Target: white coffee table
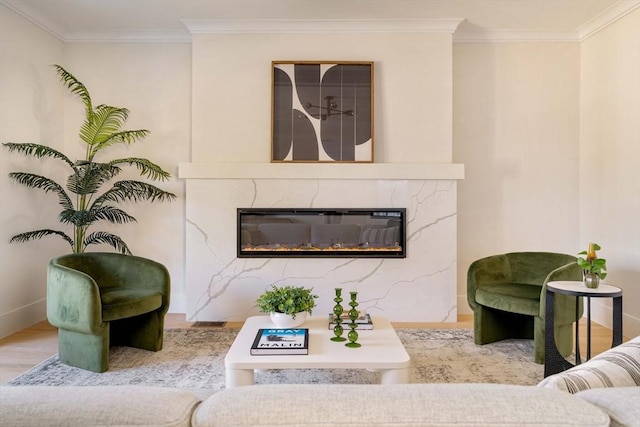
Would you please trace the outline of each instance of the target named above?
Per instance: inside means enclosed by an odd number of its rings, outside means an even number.
[[[254,370],[283,369],[305,369],[309,368],[332,369],[364,369],[380,371],[382,384],[405,383],[409,381],[410,358],[389,321],[383,317],[373,316],[374,330],[359,330],[358,342],[363,345],[358,348],[346,348],[343,342],[334,342],[329,339],[334,336],[332,329],[328,329],[328,316],[311,316],[300,328],[309,328],[309,355],[264,355],[254,356],[250,355],[250,348],[258,329],[275,327],[268,316],[255,316],[247,319],[225,357],[226,388],[254,384]]]

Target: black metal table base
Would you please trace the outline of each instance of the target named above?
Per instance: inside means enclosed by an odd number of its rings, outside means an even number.
[[[547,287],[545,298],[545,356],[544,377],[558,373],[582,363],[580,351],[579,330],[579,297],[585,297],[587,301],[587,310],[586,357],[585,361],[591,359],[591,297],[611,297],[613,300],[613,327],[612,348],[622,343],[622,292],[611,295],[588,295],[588,289],[583,292],[575,292],[551,290]],[[556,292],[572,295],[576,296],[575,348],[575,364],[571,363],[562,356],[558,350],[555,340],[554,327],[554,296]]]

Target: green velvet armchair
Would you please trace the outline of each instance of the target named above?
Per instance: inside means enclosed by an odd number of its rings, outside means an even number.
[[[544,364],[545,308],[546,285],[549,281],[570,280],[582,281],[582,271],[576,262],[576,258],[570,255],[545,252],[519,252],[491,256],[477,260],[470,265],[467,275],[467,300],[474,314],[474,339],[476,344],[486,344],[509,338],[534,339],[534,362]],[[565,357],[571,354],[573,346],[573,331],[572,326],[576,318],[576,297],[557,294],[555,298],[555,338],[559,352]],[[583,315],[581,299],[578,303],[579,316]]]
[[[72,366],[97,372],[108,371],[109,346],[119,345],[157,351],[162,349],[163,341],[164,318],[169,306],[170,290],[170,277],[166,268],[157,262],[144,258],[113,253],[84,253],[66,255],[51,260],[48,267],[47,282],[47,316],[50,323],[58,328],[59,357],[62,362]]]

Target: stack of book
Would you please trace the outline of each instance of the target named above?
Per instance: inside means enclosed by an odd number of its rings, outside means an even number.
[[[358,316],[355,320],[356,325],[356,330],[369,330],[373,329],[373,323],[371,318],[369,314],[360,311]],[[344,312],[340,317],[342,321],[341,324],[345,330],[350,330],[349,325],[351,321],[348,316],[348,312]],[[335,324],[336,316],[332,312],[329,316],[329,321],[328,328],[331,329],[335,328],[336,322]]]

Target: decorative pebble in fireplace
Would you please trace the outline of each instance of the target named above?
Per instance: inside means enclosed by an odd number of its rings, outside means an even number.
[[[278,257],[343,257],[402,258],[406,257],[406,210],[402,208],[356,209],[328,209],[238,208],[237,213],[237,254],[238,258],[257,257],[267,258]]]

